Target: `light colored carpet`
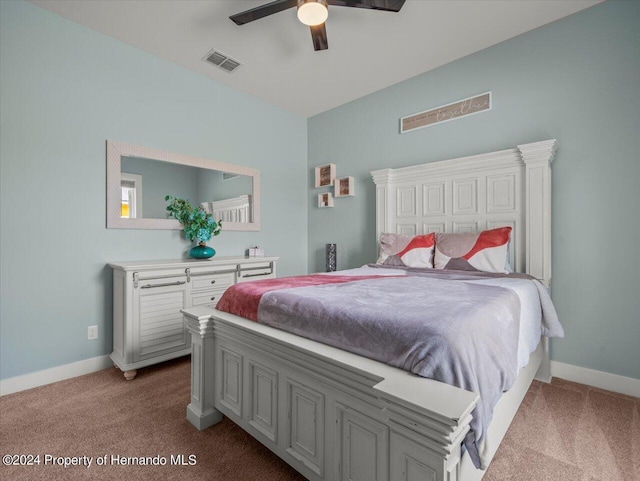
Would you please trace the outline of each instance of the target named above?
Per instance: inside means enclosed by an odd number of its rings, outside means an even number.
[[[206,431],[198,432],[186,420],[186,406],[189,401],[190,365],[188,357],[140,370],[135,381],[126,382],[118,370],[111,369],[0,398],[0,454],[40,454],[40,466],[0,466],[0,480],[203,480],[284,481],[304,479],[285,463],[227,419]],[[556,379],[551,385],[534,382],[485,477],[485,481],[627,481],[640,479],[640,399],[608,392]],[[161,456],[167,458],[167,466],[122,466],[110,464],[111,455],[130,457]],[[61,467],[42,464],[45,454],[56,456],[89,456],[95,459],[89,468],[81,466]],[[171,455],[195,456],[195,465],[169,466]],[[106,455],[110,458],[106,466],[97,466],[95,458]]]
[[[485,476],[484,481],[640,481],[640,399],[554,378],[551,385],[534,381],[525,398]]]

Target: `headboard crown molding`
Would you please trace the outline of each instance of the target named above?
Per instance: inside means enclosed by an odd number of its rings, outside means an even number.
[[[556,139],[551,139],[549,140],[526,144],[520,145],[519,144],[518,149],[521,153],[523,161],[527,164],[538,162],[544,162],[550,165],[553,161],[557,147],[557,143]]]
[[[555,156],[557,140],[548,140],[524,144],[510,149],[406,167],[381,169],[371,172],[376,188],[376,225],[377,239],[383,231],[412,235],[431,232],[470,232],[510,225],[513,229],[511,246],[512,254],[511,263],[517,272],[525,272],[539,279],[548,287],[551,279],[551,164]]]
[[[514,163],[522,163],[522,157],[518,149],[508,149],[506,150],[463,157],[394,169],[383,169],[371,172],[375,184],[379,184],[391,181],[396,181],[398,182],[415,179],[416,176],[423,177],[431,177],[443,174],[467,173],[474,172],[485,171],[489,169],[498,169],[508,166],[513,166]]]

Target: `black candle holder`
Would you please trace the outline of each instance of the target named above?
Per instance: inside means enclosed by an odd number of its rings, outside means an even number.
[[[331,272],[336,271],[337,267],[337,248],[335,242],[330,244],[326,244],[326,272]]]

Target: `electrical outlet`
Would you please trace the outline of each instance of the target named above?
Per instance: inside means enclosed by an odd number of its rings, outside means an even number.
[[[88,328],[87,335],[87,339],[90,340],[94,340],[98,339],[98,327],[99,326],[95,325],[93,326],[89,326]]]

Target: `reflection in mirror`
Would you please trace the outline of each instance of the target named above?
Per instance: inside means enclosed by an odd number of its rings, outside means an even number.
[[[121,217],[124,218],[132,218],[143,217],[142,210],[142,177],[143,176],[124,172],[121,175],[121,190],[122,194]]]
[[[111,228],[180,229],[178,221],[167,217],[165,195],[186,199],[193,205],[200,205],[217,220],[222,221],[224,230],[259,230],[259,176],[256,170],[204,159],[185,156],[122,143],[107,141],[107,226]]]
[[[141,158],[121,156],[122,216],[124,218],[144,218],[167,219],[165,195],[169,195],[187,200],[193,205],[200,205],[208,212],[214,214],[214,219],[229,222],[251,222],[250,200],[253,188],[252,177],[196,167]],[[141,205],[146,206],[143,214]]]

